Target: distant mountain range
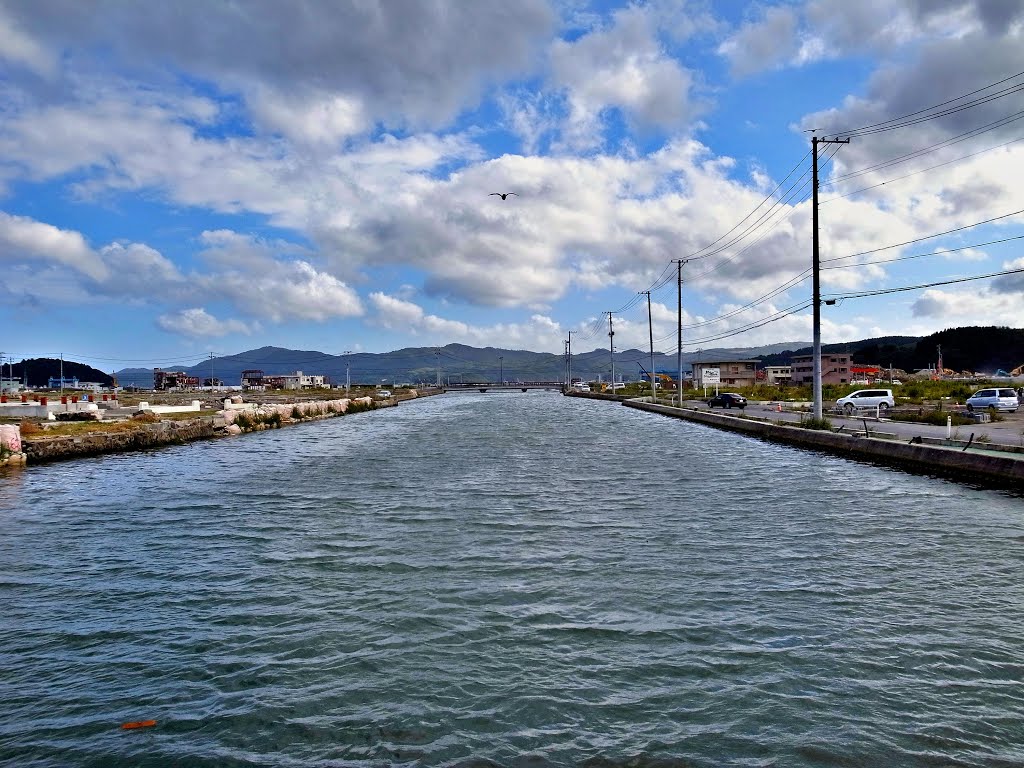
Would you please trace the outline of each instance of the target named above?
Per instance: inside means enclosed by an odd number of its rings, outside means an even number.
[[[183,370],[202,379],[216,378],[227,384],[238,384],[243,370],[258,369],[269,375],[301,372],[328,376],[335,383],[344,383],[347,363],[353,384],[435,383],[439,365],[443,381],[463,382],[520,381],[563,380],[565,359],[559,354],[450,344],[439,348],[432,347],[406,348],[386,353],[356,353],[346,356],[268,346],[184,368],[168,365],[163,370]],[[945,368],[993,373],[998,368],[1009,370],[1024,363],[1024,330],[999,327],[971,327],[946,330],[926,337],[892,336],[823,346],[824,351],[850,351],[855,361],[913,371],[936,363],[940,345]],[[707,349],[683,354],[684,373],[693,361],[759,360],[766,365],[787,365],[794,355],[811,353],[810,341],[778,343],[759,347]],[[572,375],[590,380],[610,378],[611,362],[607,348],[572,354]],[[649,367],[650,353],[637,348],[614,353],[616,377],[635,381]],[[128,368],[116,372],[119,384],[152,387],[153,368]],[[675,353],[655,354],[655,370],[673,373],[677,367]]]

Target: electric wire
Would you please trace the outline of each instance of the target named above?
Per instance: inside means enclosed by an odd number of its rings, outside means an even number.
[[[836,176],[826,182],[822,182],[821,186],[834,186],[840,182],[913,159],[940,149],[957,144],[1014,122],[1024,118],[1024,110],[1022,110],[987,124],[902,155],[896,156],[859,169]]]
[[[835,298],[837,301],[883,295],[900,292],[904,292],[945,285],[957,284],[961,283],[1005,276],[1015,274],[1024,273],[1024,267],[996,272],[914,285],[842,294],[838,293],[822,294],[823,297]]]
[[[830,132],[826,135],[845,136],[866,135],[865,132],[879,129],[890,130],[884,126],[904,121],[911,118],[916,118],[931,110],[946,106],[1020,77],[1024,76],[1024,72],[1019,72],[995,82],[940,103],[894,118],[853,129],[834,132]],[[1019,90],[1024,84],[1020,84],[1006,89],[1010,91]],[[965,108],[979,105],[976,103],[959,106]]]
[[[924,168],[865,187],[840,195],[835,195],[819,202],[819,206],[845,198],[898,181],[932,170],[949,165],[999,149],[1024,140],[1024,137],[1018,137],[1004,143]]]

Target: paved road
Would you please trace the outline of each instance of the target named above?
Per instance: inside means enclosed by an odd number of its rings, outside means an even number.
[[[885,419],[877,420],[873,416],[863,417],[826,413],[834,428],[844,427],[848,430],[863,431],[866,422],[868,429],[891,433],[909,441],[912,437],[921,436],[943,438],[947,437],[947,428],[943,426],[893,421]],[[1024,408],[1014,414],[1002,413],[1003,421],[993,423],[956,426],[951,427],[953,439],[968,440],[973,432],[975,441],[985,435],[991,443],[1024,447]],[[744,410],[748,415],[780,422],[799,422],[804,414],[785,410],[778,412],[775,404],[752,403]],[[706,402],[698,400],[684,400],[684,407],[713,411],[727,415],[736,411],[719,408],[709,409]]]

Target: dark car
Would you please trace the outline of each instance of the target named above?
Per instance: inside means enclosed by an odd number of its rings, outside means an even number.
[[[745,408],[747,404],[747,399],[738,394],[725,392],[709,399],[708,404],[711,408],[718,406],[726,408],[738,407],[739,408]]]

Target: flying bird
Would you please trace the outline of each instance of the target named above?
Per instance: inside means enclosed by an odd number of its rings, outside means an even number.
[[[514,192],[499,193],[495,192],[496,193],[489,193],[489,196],[493,196],[495,195],[500,196],[502,200],[506,200],[507,196],[512,195],[518,196],[518,194]]]

